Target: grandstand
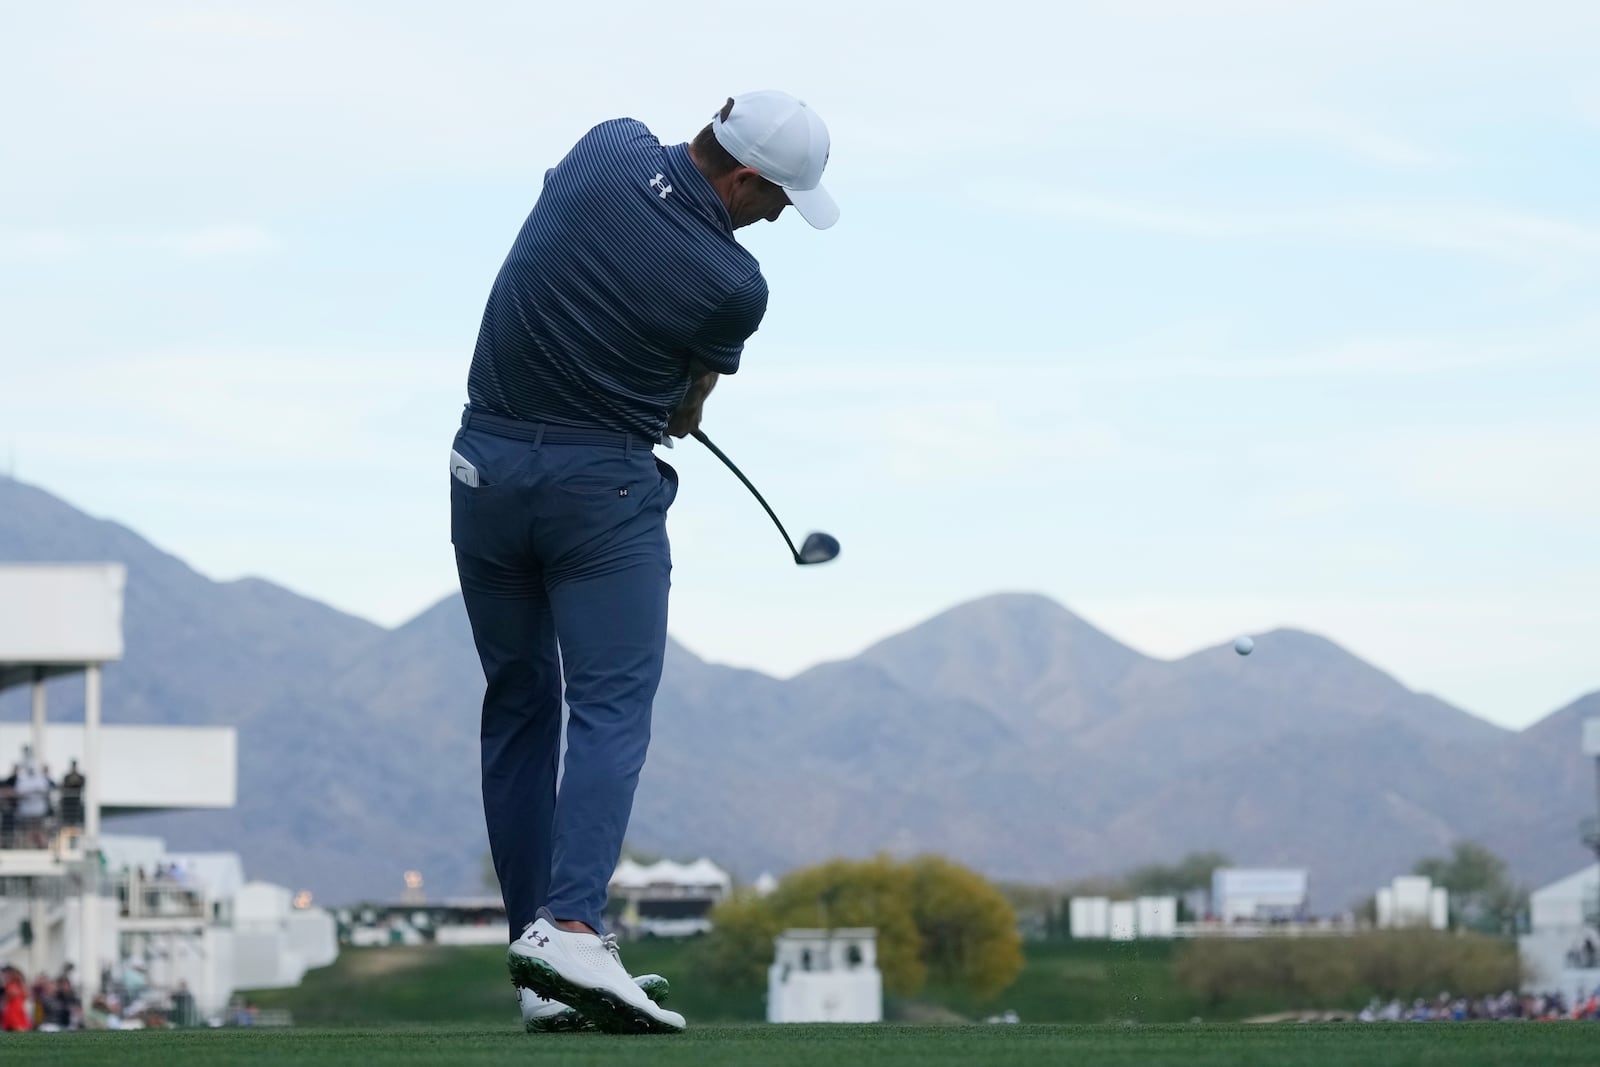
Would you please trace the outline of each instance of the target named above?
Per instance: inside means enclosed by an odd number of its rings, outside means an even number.
[[[200,1017],[219,1017],[237,990],[297,984],[306,969],[331,963],[338,952],[332,917],[319,909],[295,908],[288,889],[245,879],[240,858],[232,853],[171,853],[162,839],[103,835],[101,818],[127,812],[228,808],[237,800],[237,740],[232,727],[107,726],[101,723],[101,667],[123,655],[122,610],[126,573],[122,564],[0,565],[0,689],[31,686],[31,721],[0,724],[0,758],[16,753],[19,770],[9,790],[6,825],[0,827],[0,958],[32,975],[72,971],[86,1010],[102,995],[115,999],[119,1016],[133,1017],[141,1004],[170,1011],[176,998]],[[84,677],[84,717],[82,723],[50,723],[46,681],[76,674]],[[77,766],[71,785],[54,769]],[[25,806],[22,785],[33,794]]]

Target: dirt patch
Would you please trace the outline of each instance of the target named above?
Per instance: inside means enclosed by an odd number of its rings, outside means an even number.
[[[970,1023],[968,1018],[950,1009],[924,1001],[914,1000],[895,1000],[888,1008],[885,1017],[894,1022],[921,1025],[957,1025]]]
[[[369,978],[391,975],[421,968],[430,965],[439,957],[441,950],[432,946],[392,946],[388,947],[346,948],[341,951],[340,962],[348,975],[360,978]]]

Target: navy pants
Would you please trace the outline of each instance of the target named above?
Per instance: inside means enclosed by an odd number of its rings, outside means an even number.
[[[678,489],[674,469],[655,458],[650,441],[638,436],[501,419],[468,410],[452,447],[476,472],[452,473],[452,537],[463,596],[487,684],[481,718],[482,791],[489,841],[514,939],[545,905],[557,919],[581,921],[604,933],[602,915],[650,739],[651,710],[664,662],[671,563],[664,519]],[[561,762],[563,688],[569,710],[564,767]]]

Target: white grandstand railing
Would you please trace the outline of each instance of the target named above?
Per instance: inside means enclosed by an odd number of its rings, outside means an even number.
[[[114,891],[119,902],[120,916],[126,919],[209,919],[213,910],[206,894],[197,887],[160,881],[148,880],[122,875],[113,879]]]

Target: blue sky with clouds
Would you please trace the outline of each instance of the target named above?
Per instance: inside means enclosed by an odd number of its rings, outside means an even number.
[[[685,482],[674,513],[674,635],[706,658],[784,673],[843,655],[959,601],[1003,589],[1045,592],[1136,648],[1166,657],[1284,624],[1324,633],[1404,680],[1498,722],[1517,727],[1600,685],[1600,417],[1600,63],[1600,8],[1590,3],[1130,1],[1116,3],[808,4],[808,15],[735,3],[491,4],[37,4],[0,13],[7,137],[0,175],[0,445],[20,477],[131,526],[217,579],[253,573],[390,625],[453,591],[444,466],[484,296],[545,171],[594,121],[632,114],[670,142],[689,138],[727,94],[767,86],[801,94],[830,122],[840,225],[818,234],[793,217],[740,232],[764,264],[774,298],[740,372],[713,395],[705,428],[747,469],[795,532],[824,527],[845,543],[836,565],[800,572],[743,488],[695,446],[670,453]]]

